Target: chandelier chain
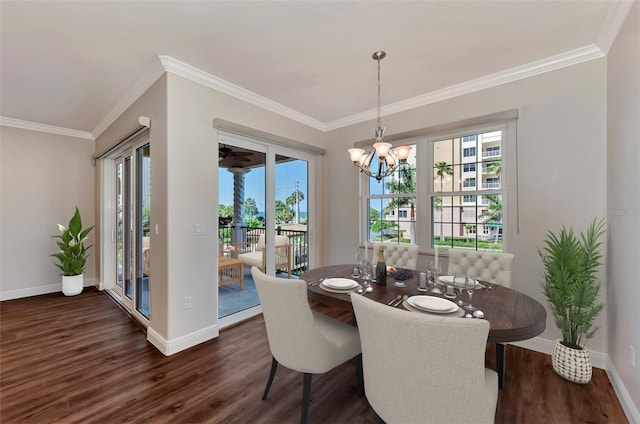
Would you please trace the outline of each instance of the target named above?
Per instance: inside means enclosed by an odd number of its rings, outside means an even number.
[[[381,75],[380,68],[381,70],[381,66],[380,62],[382,58],[378,57],[377,62],[377,115],[377,126],[380,127],[381,125],[380,117],[381,113],[380,114],[381,108]]]

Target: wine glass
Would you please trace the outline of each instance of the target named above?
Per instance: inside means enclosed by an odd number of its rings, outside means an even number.
[[[459,300],[457,301],[458,305],[462,306],[466,303],[462,300],[462,292],[465,287],[466,289],[466,280],[468,279],[467,275],[463,272],[456,272],[454,275],[453,280],[453,284],[454,288],[458,289],[458,292],[460,296]]]
[[[464,308],[471,311],[474,311],[478,308],[475,308],[472,304],[472,296],[474,288],[476,283],[475,280],[466,276],[464,284],[464,286],[467,290],[467,292],[469,296],[469,304]]]
[[[368,287],[370,284],[371,279],[372,275],[371,264],[368,260],[361,260],[359,268],[360,268],[360,274],[362,277],[364,281],[365,286]]]

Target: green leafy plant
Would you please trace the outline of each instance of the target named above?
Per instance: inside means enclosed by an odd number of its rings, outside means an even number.
[[[61,276],[72,276],[82,274],[88,257],[87,251],[93,245],[85,246],[84,244],[90,231],[94,228],[94,226],[84,229],[82,227],[82,222],[79,210],[76,206],[75,212],[69,222],[68,227],[57,224],[61,234],[52,236],[52,238],[58,238],[57,244],[60,250],[59,252],[49,255],[58,259],[58,263],[54,263],[61,271]]]
[[[593,220],[585,233],[580,232],[580,237],[576,236],[572,228],[567,229],[563,226],[560,231],[556,233],[549,231],[543,248],[538,250],[545,269],[542,285],[543,292],[550,306],[556,325],[560,329],[563,338],[562,342],[565,346],[576,349],[583,349],[585,340],[593,337],[598,328],[592,324],[604,307],[604,303],[598,303],[600,285],[597,275],[598,268],[602,265],[600,249],[602,243],[599,239],[605,234],[605,220]]]

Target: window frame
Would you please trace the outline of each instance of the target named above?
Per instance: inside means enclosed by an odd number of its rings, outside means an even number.
[[[398,138],[393,141],[393,145],[414,145],[416,152],[416,175],[415,210],[415,243],[420,247],[420,252],[433,252],[433,220],[431,202],[432,196],[460,196],[460,201],[466,195],[502,194],[502,252],[508,251],[509,235],[517,232],[518,221],[517,210],[517,146],[516,127],[517,117],[508,119],[457,128],[453,125],[451,130],[402,139]],[[462,140],[464,136],[474,135],[493,132],[501,130],[500,156],[502,160],[499,189],[483,189],[478,187],[475,191],[436,192],[433,174],[433,143],[441,140],[461,138],[461,159],[463,159],[464,142]],[[360,243],[373,242],[369,239],[368,208],[370,199],[377,197],[394,197],[399,195],[370,195],[370,184],[379,184],[374,180],[360,172]],[[477,160],[480,166],[476,165],[476,170],[481,169],[483,160],[480,137],[476,137],[476,148]],[[480,238],[483,231],[477,231],[485,225],[476,222],[476,237]],[[483,182],[481,172],[477,177],[476,182]],[[411,197],[413,194],[401,194],[398,196]],[[478,208],[484,204],[478,203]]]

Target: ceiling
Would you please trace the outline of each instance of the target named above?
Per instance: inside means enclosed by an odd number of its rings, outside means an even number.
[[[631,6],[630,0],[590,1],[330,1],[135,1],[34,2],[2,0],[0,7],[0,124],[15,126],[40,126],[40,130],[69,130],[80,136],[96,137],[164,71],[192,76],[209,85],[324,131],[375,117],[376,97],[376,62],[370,57],[376,49],[388,52],[381,65],[383,115],[533,74],[605,55]]]

